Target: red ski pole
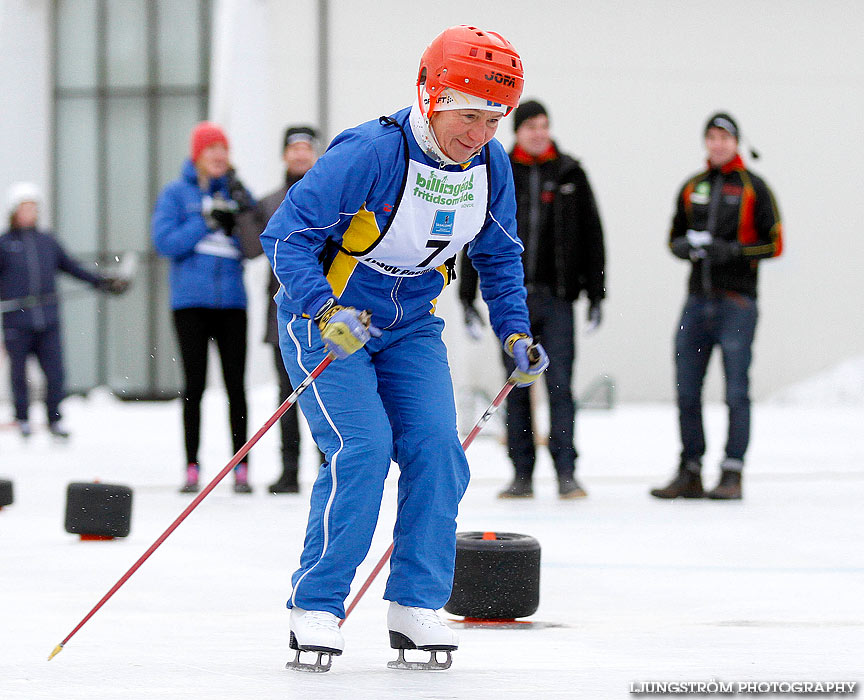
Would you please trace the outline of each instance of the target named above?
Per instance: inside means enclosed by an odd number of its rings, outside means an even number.
[[[515,370],[497,395],[462,443],[463,450],[467,450],[476,437],[503,402],[506,397],[516,385]],[[346,609],[345,617],[339,623],[340,628],[359,601],[391,556],[394,546],[392,542]]]
[[[48,658],[49,661],[62,650],[65,645],[135,572],[232,469],[239,464],[261,437],[296,403],[297,399],[336,357],[329,353],[297,387],[285,400],[271,417],[238,451],[227,464],[132,566],[114,585],[78,624],[54,649]]]

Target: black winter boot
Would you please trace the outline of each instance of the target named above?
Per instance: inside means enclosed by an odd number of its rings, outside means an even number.
[[[283,472],[277,481],[269,485],[268,489],[271,494],[297,494],[300,490],[298,480],[298,475],[297,468],[293,468],[288,467],[283,470]]]
[[[517,476],[509,486],[498,494],[498,499],[520,499],[533,498],[533,492],[532,481],[530,477],[521,477]]]
[[[706,498],[720,500],[738,500],[742,499],[741,472],[736,470],[727,470],[723,469],[718,485],[712,490],[705,493]]]
[[[558,490],[559,498],[563,500],[579,499],[587,497],[587,493],[575,477],[559,477],[558,482]]]
[[[650,490],[651,495],[657,498],[666,499],[687,498],[702,498],[704,494],[700,471],[701,465],[696,460],[682,460],[678,473],[666,487]]]

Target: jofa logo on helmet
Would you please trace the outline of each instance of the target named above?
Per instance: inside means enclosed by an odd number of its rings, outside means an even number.
[[[497,82],[509,87],[515,87],[515,79],[511,76],[506,75],[496,71],[491,72],[491,73],[484,76],[486,80],[493,81]]]

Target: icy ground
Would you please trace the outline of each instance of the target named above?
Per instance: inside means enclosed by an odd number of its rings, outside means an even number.
[[[559,502],[547,458],[539,462],[535,500],[513,503],[494,499],[509,474],[503,447],[488,434],[469,449],[474,478],[462,506],[459,529],[512,531],[534,535],[542,545],[541,605],[533,620],[558,625],[515,630],[461,629],[461,645],[448,672],[422,673],[390,670],[382,573],[345,625],[346,651],[327,675],[288,672],[288,615],[283,605],[301,545],[309,487],[315,468],[310,451],[304,452],[302,496],[271,496],[263,488],[277,473],[278,442],[275,429],[252,454],[253,496],[236,496],[222,483],[50,664],[47,655],[191,500],[177,493],[182,464],[179,404],[125,404],[99,393],[65,403],[72,441],[59,447],[40,431],[25,445],[12,430],[0,430],[0,476],[14,480],[16,503],[0,512],[0,698],[7,700],[65,699],[390,698],[495,698],[629,698],[629,683],[652,680],[864,680],[864,435],[864,406],[807,407],[765,403],[754,407],[754,434],[742,502],[659,502],[646,492],[671,476],[677,454],[675,413],[670,405],[625,405],[610,411],[583,412],[580,418],[581,476],[591,496],[583,502]],[[135,489],[131,537],[113,542],[83,542],[63,531],[66,484],[95,478]],[[211,389],[205,400],[203,475],[210,479],[229,459],[224,398]],[[359,586],[388,544],[394,515],[394,480],[392,474],[372,551],[357,576]],[[721,406],[711,406],[707,417],[711,447],[705,479],[713,486],[726,417]],[[275,406],[275,396],[264,388],[251,394],[252,426],[262,425]]]

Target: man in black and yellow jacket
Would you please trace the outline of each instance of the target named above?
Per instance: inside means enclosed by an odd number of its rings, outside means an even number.
[[[774,196],[764,180],[746,169],[738,152],[739,130],[733,118],[723,112],[713,115],[705,126],[705,143],[708,154],[708,168],[688,180],[681,189],[668,243],[673,254],[692,263],[688,294],[676,336],[676,376],[682,449],[679,471],[671,483],[650,493],[657,498],[688,498],[741,499],[741,475],[750,435],[749,369],[752,355],[751,351],[758,315],[756,296],[759,260],[780,255],[782,251],[782,227]],[[702,389],[713,346],[721,347],[726,384],[726,401],[729,412],[728,436],[718,486],[704,493],[701,478],[701,461],[706,449],[702,418]]]

